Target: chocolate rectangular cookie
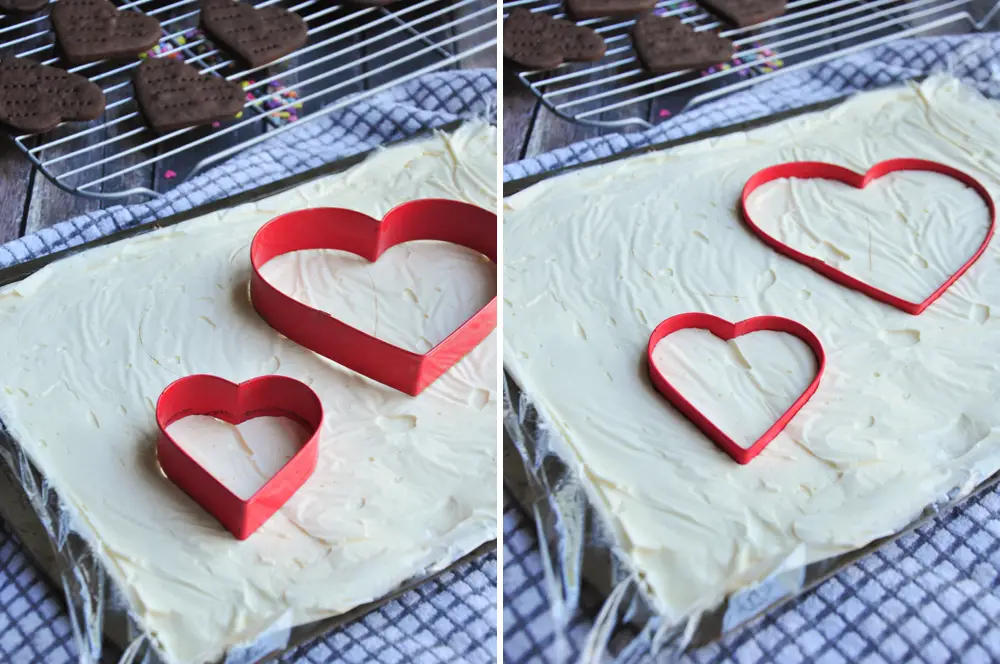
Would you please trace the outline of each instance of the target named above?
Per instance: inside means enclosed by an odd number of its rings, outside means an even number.
[[[565,0],[565,5],[567,12],[573,19],[578,20],[593,18],[609,17],[616,18],[630,17],[650,11],[655,8],[657,0]]]
[[[721,37],[713,31],[707,30],[697,32],[682,22],[677,16],[658,16],[654,14],[645,14],[637,20],[632,31],[632,38],[639,61],[646,70],[658,74],[691,69],[701,69],[727,61],[733,56],[734,46],[730,40]]]
[[[41,133],[52,129],[65,121],[90,121],[100,117],[105,107],[105,97],[100,87],[83,76],[12,55],[2,55],[0,59],[0,122],[16,130],[27,133]]]
[[[510,12],[503,26],[503,54],[505,58],[521,66],[533,69],[545,69],[557,67],[565,62],[590,62],[599,60],[603,57],[606,47],[604,40],[593,30],[566,20],[556,19],[542,12],[534,13],[524,7],[519,7]]]
[[[699,0],[700,4],[706,9],[722,18],[728,22],[739,27],[749,27],[780,16],[784,14],[786,9],[786,0]]]
[[[38,12],[48,4],[48,0],[0,0],[0,13],[28,14]]]
[[[107,0],[58,0],[51,11],[50,16],[60,49],[67,60],[73,65],[107,59],[133,58],[155,46],[161,37],[161,25],[157,19],[136,11],[122,11]]]
[[[256,8],[251,4],[229,0],[203,0],[201,10],[201,24],[208,33],[255,68],[264,66],[302,47],[308,40],[306,22],[293,12],[274,5]]]
[[[240,84],[220,77],[201,73],[193,67],[179,60],[164,57],[145,59],[137,69],[133,79],[136,97],[141,110],[149,125],[156,131],[165,132],[232,119],[244,108],[245,94]]]

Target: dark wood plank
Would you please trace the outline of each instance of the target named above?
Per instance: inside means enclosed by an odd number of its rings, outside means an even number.
[[[524,150],[524,157],[532,157],[581,140],[599,135],[603,131],[564,120],[553,113],[546,108],[542,107],[538,111]]]
[[[141,143],[147,134],[144,132],[135,136],[125,136],[143,125],[142,118],[131,118],[115,124],[109,123],[137,112],[137,106],[133,101],[106,111],[105,118],[109,125],[105,133],[107,139],[120,139],[101,147],[101,159],[111,159],[102,166],[102,177],[120,173],[147,160],[151,153],[147,150],[141,150],[127,155],[123,154]],[[100,191],[104,193],[120,193],[138,188],[151,189],[154,185],[154,169],[151,164],[132,171],[112,177],[101,185]],[[149,200],[149,196],[139,195],[105,201],[101,201],[101,207],[105,208],[114,205],[129,205]],[[108,102],[128,99],[132,94],[131,86],[112,93],[108,96]]]
[[[482,26],[483,30],[477,30],[471,35],[459,38],[455,43],[456,53],[464,53],[496,36],[495,31],[490,30],[486,25],[495,25],[495,12],[490,14],[481,14],[466,20],[461,19],[484,8],[477,3],[471,3],[452,12],[453,19],[458,22],[454,29],[455,34],[464,34]],[[486,68],[498,68],[496,45],[479,51],[459,61],[458,67],[463,69]]]
[[[606,127],[585,125],[563,119],[542,106],[537,113],[524,152],[525,157],[535,156],[577,142],[606,134],[642,130],[640,125],[632,125],[625,127]],[[638,117],[645,118],[650,114],[650,103],[646,101],[627,107],[603,113],[599,117],[600,121],[608,122]]]
[[[351,4],[345,4],[337,11],[309,22],[310,29],[315,28],[321,30],[310,37],[310,44],[318,47],[306,54],[298,66],[306,65],[300,72],[284,76],[281,80],[287,87],[293,87],[299,98],[319,94],[318,98],[304,103],[303,108],[296,113],[302,117],[312,114],[346,96],[356,94],[364,89],[358,80],[362,72],[361,66],[353,63],[360,57],[360,49],[356,46],[361,40],[361,32],[347,37],[341,36],[355,31],[381,14],[376,10],[367,10]],[[306,10],[307,15],[326,7],[325,3],[320,3]],[[301,82],[321,75],[320,80],[303,85],[297,85]],[[323,58],[331,58],[320,64],[308,65]],[[336,74],[322,75],[336,70]]]
[[[511,163],[524,158],[524,154],[535,117],[540,104],[537,99],[522,83],[510,67],[504,66],[503,77],[503,126],[502,141],[503,163]]]
[[[38,173],[34,179],[29,193],[27,213],[24,228],[24,234],[30,234],[72,217],[101,209],[102,205],[100,201],[70,193],[57,186],[54,182]],[[105,132],[96,132],[69,143],[56,146],[41,153],[43,159],[50,160],[93,145],[103,139]],[[97,160],[89,153],[71,157],[59,163],[59,173],[68,172]],[[76,133],[82,126],[78,123],[67,123],[46,134],[44,139],[51,141]],[[101,169],[91,169],[66,179],[70,185],[79,185],[100,175]]]
[[[11,141],[3,140],[0,144],[0,244],[16,239],[22,235],[22,228],[26,212],[32,174],[31,164]]]
[[[363,56],[368,59],[361,64],[365,75],[364,88],[370,90],[393,81],[406,72],[432,65],[446,56],[435,49],[413,58],[412,53],[427,49],[430,45],[421,39],[416,39],[405,46],[395,47],[401,42],[413,39],[413,35],[408,29],[399,30],[400,26],[395,20],[389,20],[363,32],[364,40],[374,39],[378,40],[362,47]],[[444,27],[452,22],[451,12],[446,12],[434,18],[424,18],[446,7],[446,0],[440,0],[423,9],[396,15],[408,24],[417,21],[415,28],[428,35],[429,39],[438,44],[453,36],[453,27]],[[441,46],[442,50],[449,55],[455,55],[455,41]],[[405,62],[395,66],[390,65],[405,58]],[[390,7],[387,11],[398,12],[397,7]],[[389,66],[384,71],[376,71],[384,66]],[[380,38],[388,33],[393,35]]]

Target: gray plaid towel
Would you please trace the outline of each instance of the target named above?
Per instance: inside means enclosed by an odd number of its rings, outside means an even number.
[[[1000,489],[995,488],[877,551],[820,585],[817,589],[711,645],[684,655],[689,662],[818,662],[826,664],[905,662],[1000,662]],[[949,71],[992,98],[1000,97],[1000,34],[905,40],[830,62],[807,71],[790,73],[717,102],[697,107],[644,133],[604,136],[504,167],[506,181],[723,126],[939,71]],[[504,501],[504,661],[511,664],[575,661],[602,599],[584,590],[579,611],[570,621],[564,638],[558,638],[544,594],[543,569],[534,526],[511,500]]]
[[[493,118],[496,105],[496,73],[493,69],[430,74],[288,132],[172,190],[164,197],[142,205],[112,208],[76,218],[0,247],[0,266],[9,265],[91,240],[117,230],[163,217],[215,199],[249,189],[461,118]],[[289,653],[282,661],[318,664],[477,663],[495,662],[497,643],[496,600],[497,570],[496,555],[489,555],[429,582],[354,623]],[[0,664],[61,664],[79,660],[71,622],[66,614],[58,590],[49,585],[26,556],[12,531],[0,520]]]

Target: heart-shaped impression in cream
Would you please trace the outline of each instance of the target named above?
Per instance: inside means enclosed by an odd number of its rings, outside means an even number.
[[[380,220],[352,210],[336,208],[308,209],[282,215],[262,226],[251,244],[251,301],[258,314],[279,333],[294,342],[363,375],[415,397],[453,367],[488,336],[496,326],[496,294],[497,218],[494,213],[470,204],[442,199],[423,199],[396,206]],[[345,254],[349,260],[310,274],[301,270],[297,279],[289,279],[288,269],[296,270],[297,260],[307,261],[318,252]],[[420,313],[410,329],[380,327],[379,307],[396,312],[402,308]],[[406,282],[432,282],[438,297],[420,300]],[[483,278],[469,279],[469,267],[456,266],[447,259],[459,249],[466,262],[474,262]],[[382,270],[378,259],[389,251],[413,254]],[[418,240],[448,249],[432,262],[421,258],[433,250]],[[288,291],[275,285],[273,271],[283,271],[282,283],[297,282],[300,286]],[[339,294],[336,304],[328,308],[317,301],[327,292]],[[413,336],[417,328],[430,330],[430,335]]]
[[[323,406],[318,396],[304,383],[289,377],[274,375],[262,376],[237,384],[216,376],[196,374],[180,378],[163,390],[156,404],[156,417],[160,432],[157,444],[157,459],[165,475],[241,540],[248,538],[279,510],[306,481],[316,468],[320,433],[323,422]]]
[[[824,349],[818,337],[801,323],[778,316],[760,316],[733,323],[707,313],[692,312],[675,315],[661,322],[651,334],[647,347],[648,370],[653,385],[679,412],[696,426],[723,451],[740,464],[749,463],[787,426],[818,389],[826,362]]]
[[[921,313],[950,288],[982,256],[994,233],[995,204],[988,190],[971,175],[937,162],[909,158],[880,161],[864,173],[823,162],[790,162],[769,167],[755,173],[744,186],[741,203],[743,218],[748,227],[773,249],[836,282],[915,316]]]

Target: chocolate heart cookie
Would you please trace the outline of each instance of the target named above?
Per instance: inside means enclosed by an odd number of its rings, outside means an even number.
[[[164,132],[231,119],[243,110],[245,95],[239,83],[229,81],[217,76],[200,74],[197,69],[181,61],[169,58],[148,58],[137,69],[133,79],[137,100],[143,115],[154,130]]]
[[[734,47],[731,41],[718,36],[715,32],[709,30],[697,32],[674,16],[659,16],[652,14],[646,14],[637,20],[632,31],[632,37],[637,55],[643,67],[653,73],[665,73],[689,69],[700,69],[726,61],[732,57]]]
[[[2,55],[0,59],[0,122],[19,131],[30,133],[41,133],[54,128],[64,121],[89,121],[99,118],[105,109],[105,98],[101,88],[82,76],[11,55]]]
[[[534,69],[544,69],[556,67],[565,62],[588,62],[600,60],[606,49],[605,41],[590,28],[579,26],[567,20],[555,19],[545,13],[533,13],[525,8],[516,8],[508,16],[503,25],[503,51],[504,57],[521,66]]]
[[[294,13],[274,5],[256,9],[251,5],[229,0],[203,0],[201,11],[201,22],[205,31],[242,58],[253,67],[261,67],[304,46],[308,38],[305,20]]]
[[[699,0],[700,4],[706,9],[738,27],[748,27],[783,15],[786,9],[785,0]]]
[[[23,14],[33,13],[42,9],[48,2],[48,0],[0,0],[0,12]]]
[[[72,64],[79,64],[106,59],[132,58],[154,47],[159,41],[161,34],[161,24],[153,17],[134,11],[119,11],[112,3],[105,0],[58,0],[51,12],[51,19],[59,47],[67,60]]]
[[[576,20],[604,17],[630,17],[650,11],[655,8],[657,0],[565,0],[565,6],[568,14]]]

